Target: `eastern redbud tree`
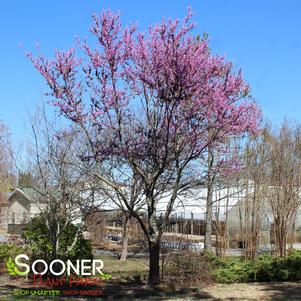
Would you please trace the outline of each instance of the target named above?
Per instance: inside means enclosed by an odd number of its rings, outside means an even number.
[[[166,225],[177,201],[177,196],[193,179],[190,170],[201,157],[207,152],[209,147],[222,144],[227,138],[257,131],[260,111],[249,95],[249,87],[243,79],[241,72],[235,72],[232,65],[223,58],[212,54],[208,46],[208,41],[194,36],[192,32],[195,26],[191,21],[191,10],[183,21],[175,20],[163,20],[160,24],[152,26],[145,32],[138,31],[137,26],[123,27],[119,16],[109,10],[103,12],[100,16],[94,15],[91,33],[96,39],[96,43],[78,42],[76,47],[66,51],[56,51],[54,59],[47,59],[42,55],[35,56],[28,54],[34,65],[45,79],[50,89],[50,102],[68,119],[80,127],[87,136],[91,154],[98,162],[117,161],[134,175],[139,177],[145,202],[146,219],[143,219],[124,201],[127,208],[140,224],[148,242],[150,259],[149,282],[155,284],[160,282],[159,264],[160,242]],[[119,185],[99,175],[99,180],[104,182],[122,195]],[[160,202],[163,194],[165,200],[163,211]]]

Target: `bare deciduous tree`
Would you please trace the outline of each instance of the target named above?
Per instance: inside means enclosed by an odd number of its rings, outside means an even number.
[[[4,229],[5,227],[7,217],[6,215],[7,211],[6,210],[7,206],[6,201],[6,197],[5,193],[7,192],[14,182],[13,170],[12,157],[12,150],[9,131],[6,125],[0,121],[0,227],[2,223]]]
[[[297,210],[300,205],[300,178],[301,156],[301,129],[299,125],[295,127],[290,125],[285,121],[277,134],[270,133],[269,141],[270,159],[270,164],[269,168],[270,176],[270,196],[269,198],[274,220],[273,227],[274,236],[277,253],[281,256],[286,256],[288,240],[287,242],[288,236],[294,224]]]
[[[87,211],[82,205],[88,206],[88,197],[86,194],[83,202],[83,192],[89,189],[84,181],[85,176],[81,169],[75,168],[75,161],[79,159],[74,155],[78,146],[76,137],[78,132],[71,130],[68,132],[60,132],[54,121],[50,122],[47,118],[43,108],[37,115],[36,118],[31,120],[32,134],[33,138],[30,147],[30,172],[32,175],[32,186],[35,195],[34,202],[37,211],[43,218],[46,222],[49,236],[52,246],[52,258],[56,258],[60,247],[60,238],[63,231],[70,223],[81,223],[83,215]],[[73,249],[79,236],[75,235],[74,239],[71,245],[67,246],[65,255]]]

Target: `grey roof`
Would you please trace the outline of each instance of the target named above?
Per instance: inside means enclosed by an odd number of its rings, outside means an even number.
[[[12,191],[10,192],[8,196],[8,200],[10,200],[16,193],[21,195],[26,199],[29,201],[30,201],[34,200],[37,196],[37,195],[36,191],[32,188],[27,187],[21,188],[22,187],[17,187]]]

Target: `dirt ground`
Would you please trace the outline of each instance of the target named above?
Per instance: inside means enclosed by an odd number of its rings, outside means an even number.
[[[239,284],[223,285],[221,284],[210,287],[203,290],[206,293],[214,300],[301,300],[301,282],[280,282],[278,283],[265,283]]]
[[[297,283],[293,282],[285,282],[281,283],[264,283],[242,284],[220,285],[215,285],[204,288],[170,290],[166,289],[166,287],[153,289],[146,286],[126,288],[127,287],[123,287],[118,291],[120,292],[119,296],[114,296],[109,294],[106,300],[164,300],[168,301],[183,300],[203,300],[218,301],[225,300],[242,301],[285,300],[301,300],[301,282]]]

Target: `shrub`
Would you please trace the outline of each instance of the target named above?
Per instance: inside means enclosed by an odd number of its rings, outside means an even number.
[[[27,246],[23,246],[12,244],[0,244],[0,271],[1,275],[2,273],[6,274],[6,267],[5,262],[11,257],[13,258],[19,254],[25,253],[28,254],[30,248]]]
[[[245,282],[252,282],[257,281],[261,282],[276,281],[288,281],[286,280],[294,281],[301,280],[301,251],[294,251],[285,258],[272,256],[273,255],[260,255],[254,260],[244,260],[241,258],[236,258],[230,257],[223,260],[219,259],[215,259],[211,257],[211,261],[215,263],[215,269],[213,272],[213,277],[215,281],[224,283]]]
[[[291,256],[291,255],[285,258],[281,257],[274,257],[270,255],[262,255],[256,258],[254,262],[256,269],[256,273],[254,281],[279,281],[294,280],[298,280],[298,268],[300,273],[300,258],[297,256],[301,256],[299,251],[299,255],[295,255]]]
[[[227,257],[223,259],[211,254],[205,254],[204,256],[194,253],[188,251],[170,255],[165,259],[165,280],[182,285],[190,285],[207,282],[214,281],[221,283],[253,282],[286,281],[296,281],[301,280],[301,252],[294,250],[286,257],[277,257],[267,254],[261,255],[253,260],[246,260],[241,257]]]
[[[188,251],[181,251],[183,252],[168,255],[165,260],[164,273],[164,280],[168,281],[178,285],[193,285],[197,283],[205,283],[212,282],[212,279],[210,271],[211,269],[210,265],[210,260],[205,256]]]
[[[68,259],[73,260],[84,258],[85,259],[93,259],[92,247],[91,242],[85,239],[84,238],[81,230],[77,228],[74,224],[68,223],[66,227],[62,227],[62,231],[59,237],[59,248],[57,258],[64,260]],[[42,258],[47,261],[52,261],[52,253],[51,234],[48,229],[45,221],[43,217],[34,217],[27,226],[23,234],[23,236],[27,243],[31,246],[32,254],[32,260]],[[68,248],[72,243],[76,234],[78,237],[76,243],[72,249],[68,252]],[[66,222],[62,220],[59,222],[63,224]]]
[[[11,244],[0,244],[0,259],[1,261],[6,260],[10,257],[14,257],[19,254],[24,253],[26,253],[30,247],[17,245]]]
[[[255,270],[254,273],[254,277],[249,280],[251,281],[271,281],[274,277],[273,273],[274,273],[272,266],[274,259],[271,255],[266,254],[258,256],[254,261],[250,261],[253,265]]]
[[[293,281],[301,280],[301,252],[296,250],[293,250],[288,256],[286,259],[287,268],[288,268],[290,272],[289,275],[289,280],[295,280]]]
[[[224,283],[245,282],[249,282],[255,273],[254,268],[250,261],[244,261],[242,258],[238,257],[230,257],[223,260],[221,260],[220,265],[216,267],[216,268],[212,273],[213,277],[217,282]]]

